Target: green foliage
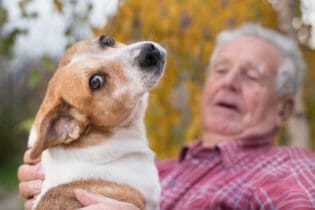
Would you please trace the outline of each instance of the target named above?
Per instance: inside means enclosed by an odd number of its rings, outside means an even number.
[[[0,56],[3,56],[7,58],[8,59],[12,59],[14,55],[13,54],[13,48],[12,48],[16,39],[19,35],[27,33],[26,32],[26,30],[18,29],[19,28],[15,29],[8,34],[3,37],[1,37],[0,42]]]
[[[55,71],[56,67],[56,62],[52,59],[49,57],[45,55],[43,56],[42,56],[41,60],[43,63],[46,70],[52,73]]]
[[[15,158],[17,154],[21,154],[26,147],[26,141],[23,141],[23,133],[19,132],[18,125],[22,119],[25,117],[22,111],[15,108],[18,108],[10,103],[2,102],[0,109],[0,146],[1,144],[0,151],[0,163],[1,165],[10,161]]]
[[[6,23],[8,19],[8,15],[7,10],[1,7],[0,8],[0,28]]]
[[[0,163],[0,185],[1,187],[5,187],[7,189],[12,189],[16,190],[18,185],[17,170],[18,166],[22,164],[23,157],[21,155],[17,155],[12,162]]]
[[[30,3],[31,3],[32,0],[20,0],[18,4],[20,8],[22,15],[25,18],[37,18],[38,16],[37,12],[32,12],[28,13],[26,9],[26,6]]]
[[[21,121],[17,126],[17,131],[22,132],[29,132],[34,122],[34,118],[32,116],[31,118],[27,118]]]
[[[41,72],[39,69],[34,69],[31,73],[30,77],[28,79],[28,86],[32,88],[36,87],[40,81],[42,77],[42,73]]]

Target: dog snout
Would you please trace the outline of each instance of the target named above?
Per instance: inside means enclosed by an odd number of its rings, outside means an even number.
[[[160,63],[164,63],[164,61],[165,53],[159,50],[154,44],[150,43],[146,43],[141,47],[141,51],[139,55],[136,59],[137,60],[140,67],[144,69],[149,69],[147,68],[153,67],[159,64]]]

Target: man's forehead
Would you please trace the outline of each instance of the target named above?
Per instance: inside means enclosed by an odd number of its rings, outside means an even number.
[[[265,63],[261,62],[257,62],[249,60],[241,61],[242,60],[237,60],[238,63],[244,67],[249,67],[256,70],[260,73],[262,73],[265,71],[266,67]],[[230,66],[228,65],[233,65],[234,61],[234,60],[228,57],[222,56],[217,56],[213,61],[211,65],[211,67],[214,67],[220,65],[225,65]]]
[[[248,64],[262,68],[261,66],[265,66],[265,68],[273,68],[277,69],[277,68],[281,63],[283,59],[283,56],[280,50],[276,47],[270,42],[261,38],[253,36],[241,36],[225,44],[218,52],[214,59],[214,61],[219,63],[226,62],[225,60],[229,60],[234,62],[238,62],[240,61],[250,63]]]
[[[281,50],[276,47],[272,42],[260,37],[255,36],[251,35],[244,35],[239,37],[232,39],[234,40],[229,41],[223,45],[219,51],[219,52],[223,51],[226,53],[231,52],[231,50],[235,51],[236,54],[240,54],[249,51],[252,53],[258,53],[262,54],[264,53],[271,54],[269,53],[276,54],[280,57],[283,57]]]

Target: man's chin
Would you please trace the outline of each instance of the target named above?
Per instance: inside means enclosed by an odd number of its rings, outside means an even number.
[[[243,131],[242,127],[243,127],[240,121],[227,119],[223,118],[219,118],[221,119],[212,119],[204,122],[205,132],[209,131],[209,132],[218,134],[219,135],[235,136],[238,135]]]

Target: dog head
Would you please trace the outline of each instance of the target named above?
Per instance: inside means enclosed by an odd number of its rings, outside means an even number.
[[[78,42],[66,51],[55,73],[49,83],[45,97],[36,116],[35,121],[29,139],[29,145],[32,146],[31,154],[31,158],[36,158],[47,148],[62,144],[68,145],[86,135],[93,130],[99,132],[110,133],[111,129],[121,126],[128,126],[134,122],[133,116],[136,109],[137,113],[140,106],[144,113],[147,91],[154,87],[162,76],[165,62],[165,50],[159,45],[153,42],[139,42],[128,45],[117,43],[112,39],[104,36],[102,36],[97,39],[86,40]]]

